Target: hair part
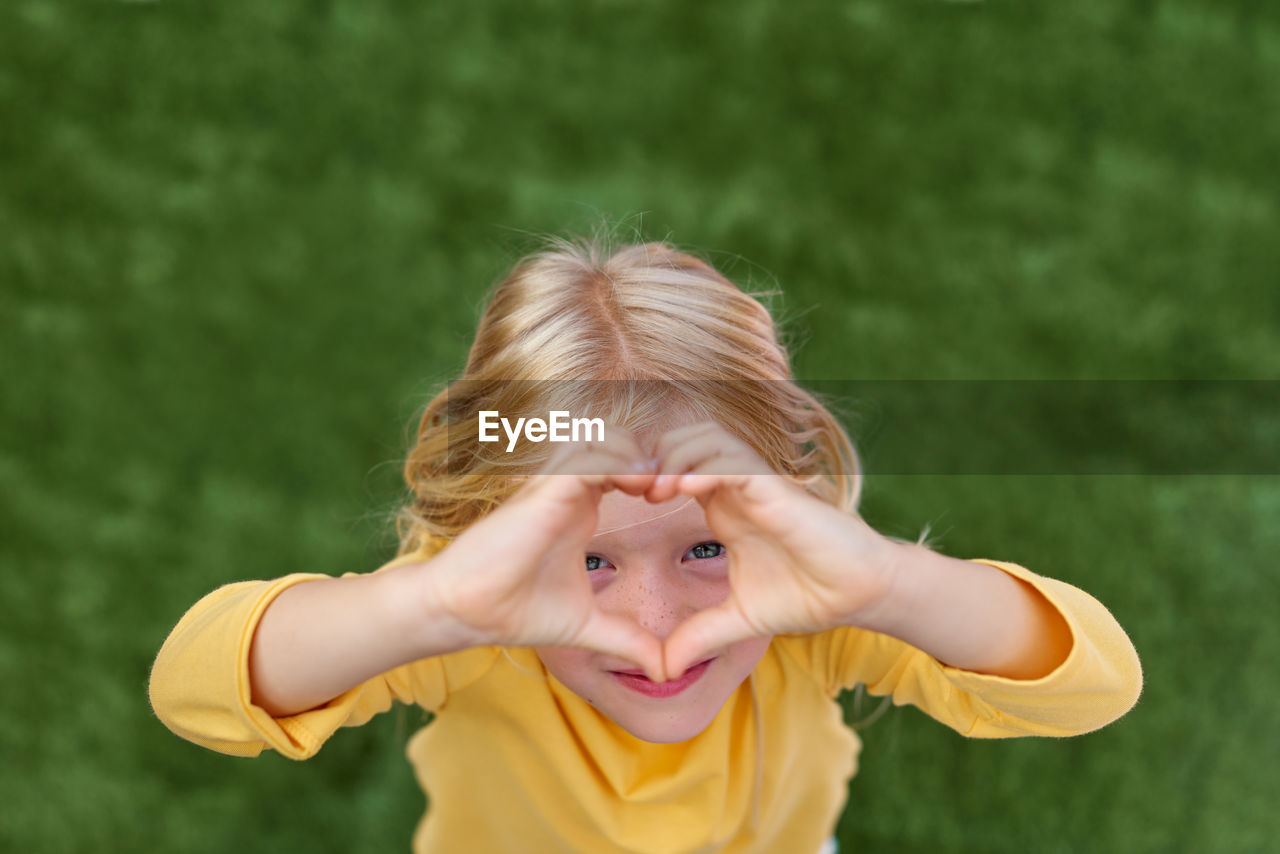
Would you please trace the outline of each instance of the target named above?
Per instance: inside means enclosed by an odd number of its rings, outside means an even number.
[[[427,404],[403,473],[414,497],[399,517],[400,553],[434,552],[507,499],[550,453],[546,444],[521,443],[513,453],[489,453],[478,443],[476,415],[480,409],[537,414],[560,408],[645,433],[671,423],[673,415],[717,422],[754,448],[775,471],[791,477],[821,499],[852,512],[862,488],[858,458],[846,431],[820,399],[796,384],[774,320],[767,308],[704,260],[663,241],[614,245],[606,236],[587,239],[548,238],[544,247],[520,260],[494,290],[483,313],[462,375]]]

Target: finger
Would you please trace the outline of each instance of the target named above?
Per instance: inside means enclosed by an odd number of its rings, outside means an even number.
[[[678,477],[687,472],[700,469],[710,462],[716,460],[728,461],[723,471],[734,469],[740,471],[769,470],[753,449],[717,425],[711,425],[706,429],[688,435],[685,441],[667,449],[665,456],[660,458],[657,471],[658,477],[646,496],[651,500],[667,500],[677,494]]]
[[[737,490],[748,500],[763,500],[768,491],[759,488],[783,484],[786,480],[781,476],[771,472],[765,473],[744,471],[743,460],[717,458],[691,471],[678,476],[674,482],[675,493],[703,498],[718,490],[727,489]]]
[[[603,446],[628,459],[648,463],[648,458],[631,430],[616,424],[605,424]]]
[[[717,429],[694,437],[677,447],[671,449],[665,457],[660,460],[657,470],[659,474],[677,474],[693,470],[707,462],[720,459],[735,460],[751,470],[770,470],[756,451],[741,439],[725,430]]]
[[[604,491],[615,487],[631,494],[640,494],[649,486],[654,477],[642,457],[619,451],[612,448],[597,448],[581,445],[572,452],[558,457],[554,465],[543,470],[538,479],[559,475],[576,476],[579,481],[590,486],[600,487]]]
[[[664,653],[662,643],[657,637],[629,619],[595,610],[591,614],[587,623],[579,633],[573,645],[627,660],[642,667],[652,681],[663,681],[665,677],[663,662]]]
[[[724,432],[724,428],[714,422],[707,421],[683,426],[664,433],[658,440],[654,448],[654,455],[660,462],[666,458],[676,449],[687,444],[700,437]]]
[[[588,444],[580,441],[562,444],[551,453],[541,465],[540,471],[545,472],[555,470],[564,464],[570,458],[585,451]]]
[[[738,608],[729,601],[721,605],[697,612],[682,623],[667,637],[664,646],[664,667],[669,678],[678,678],[692,664],[733,643],[761,635],[745,619]]]
[[[690,469],[680,474],[659,475],[646,493],[646,498],[651,501],[659,498],[668,499],[680,494],[706,499],[718,489],[738,489],[746,498],[748,489],[759,498],[766,494],[757,489],[751,490],[754,481],[773,478],[782,482],[786,479],[778,475],[757,455],[748,449],[747,453],[737,455],[715,456],[704,459]],[[772,486],[777,484],[766,482],[760,486]]]
[[[583,452],[590,453],[608,453],[633,463],[641,463],[646,464],[635,468],[652,468],[648,464],[649,458],[640,445],[633,432],[627,428],[614,424],[604,424],[599,439],[591,438],[595,435],[589,430],[587,439],[569,443],[564,447],[572,456]],[[562,455],[557,455],[556,460],[564,459]]]

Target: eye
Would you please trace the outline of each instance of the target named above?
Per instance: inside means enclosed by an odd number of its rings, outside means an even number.
[[[588,572],[602,568],[610,565],[605,559],[597,555],[586,555],[586,568]]]
[[[708,542],[699,544],[693,547],[687,554],[696,559],[709,559],[721,556],[725,553],[725,548],[722,544],[715,542]]]

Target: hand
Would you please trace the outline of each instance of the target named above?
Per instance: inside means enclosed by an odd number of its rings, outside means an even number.
[[[584,562],[588,543],[596,529],[600,495],[615,488],[632,495],[642,495],[656,477],[630,432],[609,425],[604,442],[568,444],[503,505],[462,533],[443,551],[423,567],[423,578],[433,602],[456,623],[464,646],[487,645],[526,646],[548,645],[581,647],[626,659],[640,666],[656,681],[663,678],[661,641],[632,620],[599,611]]]
[[[726,548],[729,561],[730,594],[722,604],[696,613],[676,628],[665,641],[665,673],[673,678],[711,651],[750,637],[796,632],[812,632],[849,624],[885,598],[891,585],[890,542],[858,517],[827,504],[771,470],[753,449],[718,425],[705,422],[678,429],[664,435],[657,445],[658,476],[644,493],[648,500],[661,503],[679,494],[694,495],[703,507],[710,527]]]

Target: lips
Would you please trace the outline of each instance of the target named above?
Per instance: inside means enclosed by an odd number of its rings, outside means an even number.
[[[705,673],[714,659],[707,659],[690,667],[677,679],[660,683],[654,682],[644,675],[643,671],[636,670],[618,671],[609,671],[610,675],[631,690],[652,698],[666,698],[678,695],[696,683]]]

